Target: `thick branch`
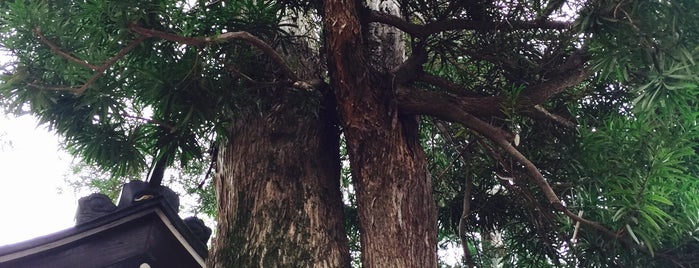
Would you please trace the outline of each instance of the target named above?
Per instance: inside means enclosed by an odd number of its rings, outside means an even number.
[[[462,98],[447,93],[413,89],[408,87],[399,86],[396,95],[399,107],[402,111],[415,114],[428,115],[447,121],[460,123],[473,129],[478,132],[483,131],[490,131],[491,129],[487,129],[490,125],[482,121],[472,114],[477,112],[478,102],[486,98]],[[501,129],[497,128],[491,126],[494,134],[512,141],[513,135]]]
[[[500,97],[495,96],[479,97],[465,97],[443,91],[431,91],[416,89],[411,87],[399,86],[396,95],[400,108],[412,113],[435,116],[446,121],[460,122],[453,117],[457,116],[451,111],[458,110],[469,114],[478,115],[497,115],[501,114],[500,105],[502,101]]]
[[[384,12],[372,11],[369,16],[369,21],[381,23],[393,26],[415,37],[423,38],[436,33],[453,30],[513,30],[540,29],[555,29],[562,30],[569,29],[573,23],[568,22],[554,21],[506,21],[498,22],[476,21],[461,19],[448,19],[434,22],[423,25],[409,23],[401,18]]]
[[[254,46],[271,59],[276,64],[281,68],[283,73],[290,79],[295,82],[300,80],[296,74],[290,69],[280,54],[278,54],[274,48],[259,38],[245,31],[231,32],[224,33],[213,37],[186,37],[170,33],[144,28],[140,26],[132,24],[130,27],[131,30],[145,37],[153,37],[179,43],[200,47],[207,46],[216,43],[222,43],[234,40],[242,40]]]
[[[394,75],[394,79],[393,83],[398,84],[402,84],[414,79],[418,73],[422,72],[422,65],[426,62],[428,58],[428,54],[424,47],[424,44],[421,43],[414,47],[411,56],[401,64],[392,70],[390,71]]]
[[[553,96],[558,94],[573,86],[578,84],[588,77],[592,72],[587,68],[580,68],[563,73],[558,76],[550,78],[541,84],[535,85],[524,90],[518,100],[517,109],[526,109],[543,103]]]
[[[451,107],[458,107],[458,109],[471,114],[481,116],[489,115],[494,116],[502,115],[501,105],[505,98],[501,96],[485,96],[481,97],[471,96],[461,96],[453,93],[465,93],[467,90],[445,79],[427,74],[423,74],[418,79],[423,82],[445,89],[447,91],[433,91],[421,90],[403,86],[397,91],[397,96],[402,105],[408,107],[417,114],[449,114]],[[557,76],[552,77],[539,84],[526,88],[517,99],[516,107],[518,111],[527,111],[569,88],[580,83],[590,75],[590,70],[583,67],[583,61],[576,61],[577,66],[572,66],[568,63],[564,64],[567,68]]]

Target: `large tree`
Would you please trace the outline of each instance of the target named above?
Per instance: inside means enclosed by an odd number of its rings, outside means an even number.
[[[34,114],[65,137],[68,150],[119,175],[138,173],[159,162],[186,168],[193,161],[212,159],[218,211],[217,235],[209,262],[212,267],[251,266],[350,266],[350,257],[344,217],[355,214],[342,206],[340,137],[344,138],[356,200],[363,266],[370,267],[435,267],[437,242],[457,237],[462,243],[468,265],[496,260],[523,265],[631,265],[638,260],[657,265],[691,265],[696,261],[697,191],[697,52],[699,23],[691,18],[699,9],[696,1],[427,1],[254,1],[106,1],[16,1],[2,2],[2,44],[15,58],[0,92],[4,106],[12,112]]]

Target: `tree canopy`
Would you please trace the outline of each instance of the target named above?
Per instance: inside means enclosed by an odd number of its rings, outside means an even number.
[[[349,159],[349,168],[334,180],[354,185],[343,211],[352,251],[360,251],[367,267],[378,253],[371,239],[388,239],[393,229],[369,229],[373,202],[407,202],[384,214],[401,225],[403,212],[420,214],[414,208],[424,208],[425,218],[405,220],[418,227],[401,229],[395,233],[437,234],[440,247],[453,242],[465,247],[463,265],[488,266],[498,261],[508,267],[614,267],[618,266],[691,267],[699,266],[699,128],[697,124],[699,98],[699,1],[626,0],[456,1],[427,0],[317,1],[284,0],[196,1],[18,0],[0,2],[0,43],[15,59],[5,68],[0,86],[0,104],[9,112],[35,115],[64,138],[67,150],[89,163],[107,170],[116,178],[147,172],[158,159],[185,170],[208,173],[224,164],[217,150],[236,142],[236,129],[257,127],[252,117],[280,124],[267,132],[293,133],[298,118],[317,117],[343,133],[342,159]],[[337,113],[326,117],[326,109]]]

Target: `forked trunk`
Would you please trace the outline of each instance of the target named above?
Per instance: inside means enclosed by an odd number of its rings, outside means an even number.
[[[233,123],[226,145],[219,147],[215,184],[218,201],[218,230],[209,267],[349,267],[349,255],[346,235],[344,231],[343,212],[339,182],[340,167],[337,130],[322,110],[319,116],[297,101],[310,98],[309,94],[285,92],[281,95],[270,111],[263,114],[254,113]]]
[[[430,179],[427,170],[426,157],[418,141],[417,121],[415,117],[400,113],[395,103],[390,76],[375,71],[370,67],[355,0],[325,1],[324,26],[328,35],[327,46],[331,83],[337,94],[338,106],[346,139],[356,193],[361,227],[362,263],[364,267],[436,267],[436,206],[433,199]]]

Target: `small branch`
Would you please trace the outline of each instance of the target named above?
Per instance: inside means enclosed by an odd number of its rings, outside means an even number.
[[[252,83],[259,83],[247,75],[243,73],[234,66],[230,64],[228,64],[226,69],[233,74],[237,75]]]
[[[142,42],[147,38],[143,37],[139,37],[134,40],[128,45],[120,50],[118,53],[108,60],[101,65],[97,70],[98,71],[104,71],[113,65],[118,60],[122,58],[129,52],[135,48]]]
[[[561,116],[554,114],[550,113],[550,112],[540,105],[535,105],[534,108],[537,111],[547,118],[563,126],[572,129],[576,129],[577,125],[571,121]]]
[[[560,211],[573,220],[581,222],[601,232],[612,239],[616,239],[623,240],[619,235],[596,222],[585,219],[574,214],[564,206],[536,166],[523,155],[503,137],[498,137],[493,130],[495,129],[499,129],[484,122],[482,123],[488,126],[478,127],[482,130],[474,129],[491,140],[513,157],[517,161],[521,163],[534,181],[537,186],[542,190],[544,195],[554,209]]]
[[[40,41],[49,47],[51,51],[69,61],[85,67],[96,71],[99,68],[85,61],[73,56],[66,52],[65,52],[58,46],[49,40],[44,36],[39,28],[35,28],[34,32],[38,37]]]
[[[459,221],[458,232],[464,256],[464,260],[467,266],[470,268],[474,267],[473,257],[471,255],[466,234],[466,224],[468,220],[468,215],[470,214],[471,194],[471,190],[473,186],[473,179],[471,174],[466,174],[463,202],[462,205],[462,213]],[[434,120],[433,123],[441,135],[450,143],[456,147],[458,147],[454,137],[447,129],[443,122]],[[458,150],[458,155],[438,177],[440,177],[458,160],[467,165],[467,161],[464,155],[475,143],[471,142],[464,148]]]
[[[510,30],[543,29],[550,29],[565,30],[571,28],[572,22],[550,21],[506,21],[498,22],[476,21],[461,19],[448,19],[429,23],[425,25],[421,25],[410,23],[397,16],[382,12],[372,11],[369,15],[369,21],[381,23],[393,26],[413,36],[421,39],[433,34],[445,31],[456,30]]]
[[[577,237],[580,226],[580,222],[576,222],[574,227],[574,231],[571,240],[571,242],[574,246],[577,242]],[[578,214],[577,215],[578,217],[582,217],[584,212],[583,210],[580,210]]]
[[[438,87],[451,91],[456,93],[467,92],[464,88],[442,77],[437,76],[426,73],[422,73],[418,78],[418,82],[419,81]]]
[[[96,70],[95,68],[95,73],[88,81],[75,91],[75,95],[82,95],[87,89],[89,87],[93,84],[102,76],[103,76],[107,69],[111,67],[117,61],[122,58],[130,51],[136,47],[145,40],[145,37],[141,36],[131,42],[130,44],[123,48],[115,55],[106,61],[100,66]]]
[[[121,113],[121,116],[137,120],[143,121],[147,123],[157,125],[163,127],[167,129],[171,132],[174,132],[175,127],[171,125],[162,121],[161,121],[154,119],[130,115],[125,113]]]
[[[101,72],[97,72],[86,82],[79,88],[77,88],[74,92],[75,95],[79,96],[83,94],[87,89],[88,88],[98,80],[104,73],[103,71]]]
[[[429,34],[453,30],[479,30],[483,31],[490,30],[511,30],[546,29],[565,30],[569,29],[573,23],[569,22],[557,21],[503,21],[499,22],[475,21],[460,19],[447,19],[449,20],[439,21],[425,25],[425,31]]]
[[[212,142],[210,151],[211,153],[211,158],[209,166],[205,174],[204,178],[200,181],[198,185],[198,189],[202,190],[205,183],[211,175],[216,165],[218,153],[218,146],[216,142]]]
[[[281,55],[277,53],[275,49],[265,42],[257,37],[247,32],[243,31],[237,32],[231,32],[225,33],[213,38],[205,38],[205,40],[209,42],[214,43],[226,42],[230,40],[242,39],[242,40],[246,41],[259,49],[266,55],[275,63],[280,67],[288,78],[294,81],[299,81],[300,79],[288,66],[285,61]]]
[[[37,84],[33,82],[28,82],[26,85],[29,87],[31,87],[42,90],[61,91],[65,91],[74,92],[79,88],[71,87],[55,86],[43,85]]]
[[[47,87],[29,83],[28,86],[45,89],[54,90],[68,90],[73,91],[74,94],[78,96],[82,94],[104,74],[104,72],[120,59],[124,57],[127,53],[133,49],[146,39],[142,36],[133,41],[128,45],[120,50],[117,54],[112,57],[99,66],[92,65],[85,61],[71,55],[64,51],[58,46],[46,38],[38,28],[33,31],[39,38],[41,42],[45,44],[56,54],[68,60],[69,61],[85,67],[95,71],[95,74],[86,82],[78,88],[67,88]]]
[[[473,259],[470,253],[470,249],[468,246],[468,242],[466,238],[466,223],[468,220],[468,216],[470,213],[471,190],[473,183],[471,174],[466,174],[466,178],[463,201],[462,213],[459,222],[459,235],[464,255],[464,258],[468,267],[470,268],[474,267]]]
[[[144,28],[133,23],[129,28],[134,32],[139,34],[144,37],[153,37],[184,44],[200,47],[207,46],[216,43],[221,43],[233,40],[243,40],[259,49],[264,54],[268,57],[281,68],[283,73],[290,79],[295,82],[301,80],[288,66],[281,55],[277,53],[275,49],[265,42],[257,37],[245,31],[231,32],[224,33],[213,37],[203,37],[199,38],[195,37],[186,37],[170,33]]]

